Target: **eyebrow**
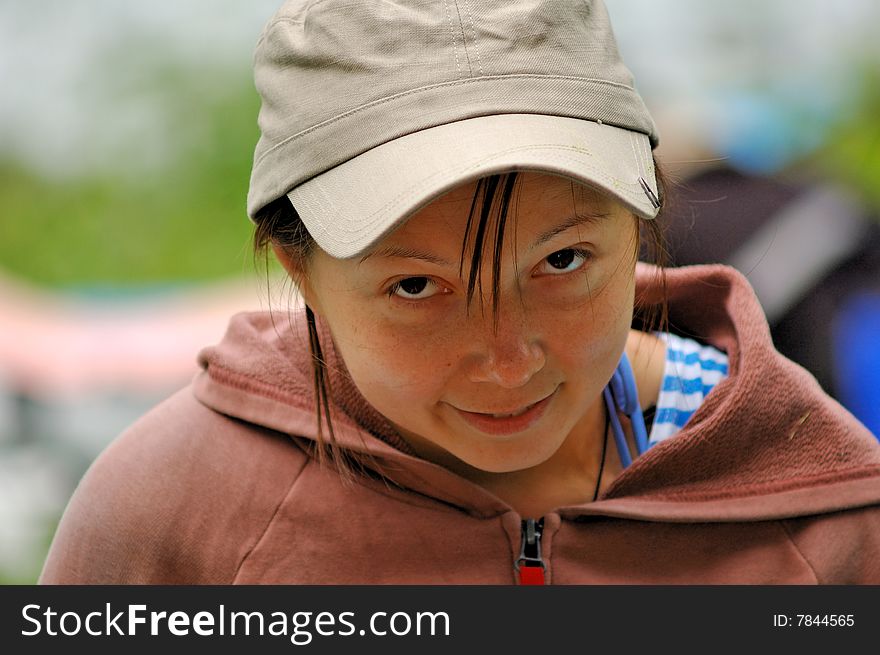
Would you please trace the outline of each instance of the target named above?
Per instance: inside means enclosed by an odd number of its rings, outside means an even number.
[[[360,264],[372,257],[401,258],[417,259],[426,261],[441,266],[452,267],[452,263],[430,252],[396,245],[394,246],[388,246],[372,251],[360,258]]]
[[[585,225],[592,225],[609,216],[609,213],[593,212],[581,213],[574,214],[558,225],[540,234],[532,245],[528,250],[533,250],[543,244],[550,240],[557,235],[574,227]]]
[[[360,258],[360,264],[372,257],[419,259],[440,266],[452,267],[453,263],[428,251],[396,245],[382,247],[372,251]],[[529,248],[530,251],[549,241],[557,235],[574,227],[587,224],[594,224],[607,217],[608,213],[579,213],[571,216],[561,223],[540,234]]]

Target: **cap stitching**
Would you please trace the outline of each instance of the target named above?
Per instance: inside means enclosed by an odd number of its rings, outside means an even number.
[[[461,69],[457,50],[455,32],[447,0],[444,0],[444,6],[447,19],[449,25],[452,42],[452,46],[458,75],[458,79],[462,79],[462,71]]]
[[[599,78],[589,78],[574,76],[531,74],[517,74],[513,75],[498,75],[449,81],[417,88],[375,100],[328,119],[287,137],[271,147],[256,159],[254,165],[255,167],[273,151],[296,139],[321,128],[370,108],[407,96],[447,86],[453,86],[477,82],[508,79],[544,79],[577,81],[601,84],[630,91],[636,91],[631,86]],[[526,112],[508,112],[512,113],[528,113]]]
[[[631,132],[628,136],[628,139],[630,147],[639,176],[644,177],[646,173],[643,167],[641,159],[640,159],[636,150],[635,139]]]
[[[453,0],[456,10],[457,21],[462,37],[462,44],[464,53],[468,67],[468,77],[473,77],[473,68],[471,64],[471,59],[467,44],[467,37],[464,26],[459,4],[457,0]]]
[[[653,164],[652,153],[651,149],[647,147],[648,145],[643,142],[639,145],[643,150],[644,161],[649,163],[653,171]],[[656,185],[656,177],[654,172],[651,177],[655,180],[655,187]]]
[[[479,73],[481,77],[485,74],[483,69],[481,54],[479,50],[479,46],[477,45],[476,32],[470,6],[469,0],[465,0],[465,3],[472,34],[472,40],[477,59],[479,69]]]

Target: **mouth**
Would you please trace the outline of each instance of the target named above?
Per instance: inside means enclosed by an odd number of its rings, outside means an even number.
[[[547,407],[556,393],[558,387],[551,394],[539,401],[509,412],[493,413],[473,412],[455,408],[458,413],[468,424],[482,432],[494,435],[506,435],[524,431],[536,423],[543,415]]]

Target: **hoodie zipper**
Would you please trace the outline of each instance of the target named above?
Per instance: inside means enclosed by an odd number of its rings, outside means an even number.
[[[533,519],[526,519],[521,522],[521,548],[519,556],[515,563],[518,578],[520,585],[545,585],[545,566],[541,553],[541,542],[544,520],[542,518],[537,520]]]

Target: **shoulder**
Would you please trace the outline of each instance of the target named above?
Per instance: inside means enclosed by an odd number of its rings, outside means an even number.
[[[40,580],[44,583],[161,583],[232,582],[240,562],[257,540],[307,461],[307,456],[284,435],[224,416],[202,405],[187,387],[153,409],[106,448],[79,483],[58,528]]]

